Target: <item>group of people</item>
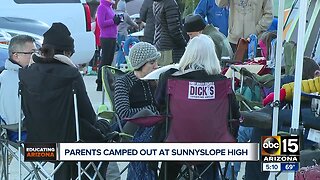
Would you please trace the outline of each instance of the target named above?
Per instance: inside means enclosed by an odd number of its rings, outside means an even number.
[[[127,118],[132,116],[143,109],[149,109],[156,114],[162,113],[161,105],[164,105],[165,100],[160,97],[165,97],[166,89],[161,87],[166,86],[166,79],[177,70],[171,69],[161,76],[157,88],[140,79],[147,73],[157,68],[157,64],[163,66],[173,63],[179,63],[179,71],[183,71],[190,68],[194,68],[198,70],[206,69],[198,63],[195,67],[190,64],[186,66],[182,66],[187,56],[191,57],[189,63],[196,60],[200,54],[196,53],[203,53],[201,57],[204,57],[205,51],[204,49],[191,53],[190,47],[194,46],[197,39],[205,39],[209,36],[214,43],[213,49],[219,63],[225,57],[232,59],[237,47],[238,40],[241,38],[248,38],[251,34],[255,34],[259,39],[262,34],[268,30],[275,30],[273,18],[273,2],[270,0],[265,0],[257,2],[252,0],[218,0],[214,1],[204,0],[200,0],[193,14],[182,19],[178,1],[173,0],[145,0],[140,13],[142,20],[146,23],[146,27],[143,41],[150,43],[144,44],[138,43],[131,49],[129,57],[130,61],[134,64],[137,59],[134,55],[137,47],[144,49],[154,56],[141,55],[145,66],[138,68],[134,67],[134,71],[121,78],[117,81],[115,97],[116,109],[117,113],[120,113],[122,118]],[[269,173],[261,173],[261,168],[255,163],[247,163],[245,179],[268,179]],[[256,142],[261,135],[270,135],[270,132],[263,134],[263,131],[258,128],[240,126],[240,134],[249,131],[248,137],[240,141],[246,142],[249,141]],[[139,128],[135,137],[136,142],[146,142],[152,140],[150,136],[154,130],[154,128]],[[148,171],[148,165],[140,165],[132,163],[129,169],[130,174],[129,179],[135,177],[131,174],[136,174],[139,178],[139,170],[133,168],[141,166],[140,170]],[[254,112],[250,113],[242,112],[242,120],[250,121],[257,114],[261,114],[261,112]],[[262,109],[269,115],[264,117],[272,117],[271,111]],[[155,174],[151,172],[148,175],[141,173],[147,177],[151,177]],[[215,62],[215,57],[211,55],[211,60]],[[231,179],[231,173],[228,173],[227,178]],[[147,50],[153,46],[152,52]],[[236,168],[236,176],[240,169]],[[203,75],[196,78],[204,79]],[[238,107],[231,108],[237,111]],[[192,75],[187,78],[194,78]],[[312,65],[313,59],[310,66],[317,67]],[[252,132],[259,132],[259,136],[258,134]],[[160,52],[160,56],[156,51]],[[143,102],[139,101],[143,98]],[[173,173],[173,177],[177,174]],[[206,74],[211,74],[206,71]]]
[[[250,0],[234,0],[236,1],[220,0],[213,1],[207,0],[200,0],[194,11],[195,14],[199,14],[211,28],[202,29],[205,34],[212,33],[218,36],[224,35],[228,37],[229,42],[234,52],[239,38],[248,38],[250,34],[255,34],[259,36],[269,28],[273,18],[272,9],[273,5],[271,0],[265,0],[257,2]],[[172,63],[178,63],[183,54],[189,38],[185,32],[200,31],[196,29],[185,30],[181,12],[180,1],[172,0],[145,0],[140,10],[140,19],[145,22],[145,25],[143,41],[153,44],[161,54],[161,58],[158,62],[161,67]],[[101,62],[98,69],[105,65],[111,65],[114,58],[114,54],[116,47],[116,43],[117,35],[119,41],[123,40],[127,34],[126,29],[129,25],[135,27],[136,25],[128,20],[127,14],[125,8],[125,1],[103,0],[98,7],[97,12],[97,24],[101,29],[98,42],[99,40],[101,44],[102,54]],[[99,69],[97,81],[97,90],[102,90],[101,71]],[[119,9],[124,17],[124,19],[119,16]],[[117,10],[112,9],[116,3]],[[227,57],[232,58],[230,52]],[[215,43],[221,38],[217,37]],[[218,30],[212,28],[213,27],[217,28]],[[222,33],[221,35],[216,32]]]
[[[237,39],[243,37],[247,38],[251,33],[259,35],[268,29],[272,21],[272,1],[264,1],[258,4],[250,1],[242,2],[218,1],[206,7],[202,7],[207,1],[200,1],[195,13],[184,18],[184,23],[182,22],[181,15],[178,4],[175,0],[156,0],[152,2],[145,0],[141,10],[142,19],[147,22],[145,32],[145,42],[141,42],[134,45],[129,53],[129,58],[134,70],[116,80],[115,88],[115,104],[116,112],[121,119],[130,118],[144,109],[148,109],[155,114],[164,113],[166,102],[166,81],[171,75],[177,71],[183,72],[181,78],[200,80],[209,80],[216,81],[225,78],[221,73],[220,61],[222,57],[227,57],[232,58],[236,47]],[[157,168],[153,168],[145,162],[130,162],[128,172],[128,179],[157,179]],[[154,137],[159,136],[159,127],[139,127],[135,133],[133,142],[152,142],[156,139],[161,142],[161,137]],[[156,87],[149,82],[141,79],[159,66],[164,66],[172,63],[178,63],[179,69],[171,69],[161,75]],[[176,178],[181,167],[170,162],[168,176],[172,179]],[[221,13],[229,17],[229,21],[222,23],[217,22],[218,18],[212,18],[209,14],[215,15]],[[216,173],[206,173],[202,176],[213,180],[219,175],[215,165],[211,171]],[[240,118],[239,108],[233,96],[233,102],[234,119]],[[165,175],[162,168],[159,174],[159,178],[163,179]],[[240,21],[234,17],[243,17]],[[224,36],[228,34],[228,39]],[[244,25],[248,23],[252,24]]]
[[[9,49],[9,57],[5,63],[5,69],[0,75],[0,81],[1,85],[0,92],[0,104],[1,123],[6,124],[15,124],[22,120],[25,131],[25,135],[21,139],[26,142],[75,142],[76,140],[74,116],[74,107],[71,103],[66,107],[62,107],[72,96],[72,92],[66,92],[65,97],[58,97],[58,99],[54,99],[60,91],[65,89],[72,84],[77,96],[77,101],[80,135],[81,140],[87,142],[109,142],[110,139],[107,128],[103,128],[103,122],[97,120],[97,117],[87,94],[83,79],[76,65],[72,62],[70,58],[74,52],[74,41],[68,28],[63,23],[53,23],[49,30],[43,34],[44,40],[41,48],[37,49],[35,45],[35,41],[31,36],[25,35],[17,35],[10,40]],[[55,174],[55,179],[68,179],[76,177],[76,163],[64,163]],[[18,138],[17,132],[12,132],[8,131],[9,139],[15,142]],[[102,175],[106,176],[106,170],[108,163],[104,162],[100,169]],[[20,103],[19,96],[19,84],[23,84],[22,93],[22,103]],[[26,91],[38,99],[32,99],[28,96],[24,96]],[[45,104],[38,104],[38,102],[44,102]],[[90,173],[94,173],[93,168]],[[62,98],[62,101],[57,100]]]
[[[114,99],[116,114],[122,119],[129,118],[146,109],[155,114],[164,114],[167,103],[167,80],[178,73],[180,79],[210,81],[214,82],[227,79],[221,73],[221,58],[226,57],[232,58],[239,38],[248,38],[251,33],[259,36],[270,27],[273,17],[271,0],[264,0],[257,2],[253,0],[218,0],[214,1],[206,0],[200,0],[194,14],[187,16],[182,23],[180,9],[178,3],[174,0],[145,0],[140,12],[142,20],[146,22],[144,42],[136,43],[130,50],[128,58],[134,70],[116,79]],[[97,116],[88,97],[83,80],[77,68],[70,59],[74,51],[74,42],[68,29],[63,23],[53,23],[50,29],[45,33],[42,47],[38,50],[35,45],[35,40],[27,35],[20,35],[12,38],[9,45],[9,58],[5,64],[5,69],[0,76],[0,111],[1,121],[6,124],[14,124],[21,120],[21,115],[17,112],[21,112],[26,130],[25,142],[37,142],[39,137],[32,132],[44,133],[33,122],[30,116],[38,113],[39,117],[44,117],[42,109],[46,108],[35,104],[25,107],[27,102],[21,104],[17,95],[20,81],[31,90],[49,92],[65,86],[68,80],[74,82],[78,100],[77,106],[79,110],[80,130],[80,139],[86,142],[107,142],[111,139],[97,120]],[[118,13],[111,8],[115,2],[112,0],[101,0],[97,12],[97,20],[100,31],[100,37],[102,56],[97,81],[97,90],[102,90],[101,67],[105,65],[111,65],[114,58],[117,38],[121,40],[127,36],[126,25],[121,23],[129,17],[125,12],[125,2],[121,0],[118,3]],[[159,175],[157,171],[158,164],[153,166],[147,162],[130,162],[127,179],[164,179],[165,175],[171,179],[175,179],[182,165],[175,163],[168,163],[168,174],[164,174],[164,168],[161,167]],[[138,127],[134,134],[133,142],[164,142],[163,129],[161,124],[150,127]],[[159,67],[177,62],[178,69],[170,69],[162,74],[156,84],[142,79]],[[268,179],[268,173],[262,173],[256,163],[247,163],[245,179]],[[233,119],[251,120],[256,115],[241,112],[234,96],[229,96]],[[55,178],[57,179],[74,177],[73,170],[76,165],[71,163],[65,165]],[[270,133],[254,127],[248,138],[251,142],[258,142],[261,135],[268,135]],[[203,174],[204,179],[219,179],[217,167],[213,164],[212,168]],[[108,163],[105,163],[100,170],[102,174],[106,175]],[[56,128],[52,127],[51,131],[60,131]],[[46,127],[48,123],[42,122],[42,126]],[[226,17],[221,24],[221,16]],[[308,60],[312,67],[316,66]],[[290,90],[282,90],[289,94]],[[314,71],[319,71],[318,65]],[[55,118],[51,113],[49,118]],[[43,94],[48,97],[51,93]],[[69,108],[66,112],[71,111],[72,107]],[[203,168],[200,164],[198,170]],[[231,179],[231,173],[227,178]],[[271,100],[266,100],[267,104]]]

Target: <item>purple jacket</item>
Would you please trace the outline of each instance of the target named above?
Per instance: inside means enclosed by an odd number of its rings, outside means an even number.
[[[116,38],[117,36],[117,26],[118,25],[114,24],[113,18],[115,14],[111,6],[112,6],[112,3],[109,2],[104,0],[100,0],[100,4],[98,7],[97,12],[97,16],[98,24],[100,28],[100,38]]]

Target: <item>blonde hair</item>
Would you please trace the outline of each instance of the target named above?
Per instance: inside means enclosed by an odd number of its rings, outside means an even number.
[[[182,57],[179,63],[179,70],[183,72],[187,70],[204,70],[210,75],[220,74],[221,73],[221,69],[220,64],[215,51],[215,46],[213,41],[210,37],[206,35],[201,34],[197,36],[196,36],[190,40]]]

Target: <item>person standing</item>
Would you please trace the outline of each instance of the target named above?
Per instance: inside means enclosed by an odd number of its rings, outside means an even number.
[[[97,85],[97,91],[102,91],[102,86],[101,67],[105,65],[111,65],[113,61],[115,52],[117,33],[117,26],[121,21],[120,16],[116,15],[111,6],[115,3],[114,0],[101,0],[99,5],[97,11],[98,26],[100,27],[100,40],[102,52],[102,57],[101,62],[99,65],[98,76],[96,81]]]
[[[147,42],[151,44],[153,44],[154,40],[155,29],[155,25],[154,21],[155,21],[153,10],[153,0],[144,0],[144,1],[140,10],[140,19],[147,24],[145,24],[144,33],[143,41]]]
[[[225,7],[229,6],[230,10],[229,18],[229,22],[228,39],[234,51],[237,43],[240,38],[248,38],[252,34],[259,36],[268,29],[272,21],[273,17],[273,4],[272,0],[258,0],[260,1],[252,0],[215,0],[216,4],[220,7]]]
[[[160,66],[162,66],[173,63],[178,63],[184,52],[187,43],[185,38],[183,34],[181,19],[181,15],[178,4],[177,4],[176,0],[155,0],[153,6],[154,13],[155,17],[155,30],[154,43],[156,47],[161,53],[161,57],[158,62]]]
[[[124,52],[122,45],[121,45],[124,40],[125,42],[128,38],[128,27],[133,27],[134,29],[138,29],[139,27],[130,17],[127,12],[126,8],[126,4],[125,0],[121,0],[117,3],[117,7],[116,14],[120,16],[121,17],[121,21],[119,25],[118,25],[117,44],[117,53],[116,64],[119,69],[120,65],[121,64],[126,63]]]
[[[228,34],[228,26],[229,8],[227,7],[218,7],[214,1],[210,0],[200,0],[194,12],[196,14],[202,15],[201,16],[205,19],[206,17],[208,25],[209,24],[212,24],[213,26],[218,28],[220,32],[222,32],[226,37]]]

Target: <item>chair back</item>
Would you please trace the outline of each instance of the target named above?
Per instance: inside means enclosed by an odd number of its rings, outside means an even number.
[[[166,141],[167,142],[236,142],[228,130],[229,100],[228,95],[232,92],[231,87],[231,82],[229,79],[211,82],[198,81],[194,80],[168,79],[168,82],[169,110],[171,118],[170,119],[170,126]]]
[[[125,74],[124,72],[119,69],[115,68],[116,67],[108,66],[107,65],[102,67],[102,79],[103,89],[106,93],[107,99],[110,103],[111,101],[111,110],[114,110],[114,93],[116,78],[117,78]]]
[[[33,73],[28,73],[26,69],[25,71],[20,71],[20,86],[22,101],[22,107],[25,117],[24,123],[28,133],[26,142],[50,142],[54,143],[61,142],[74,142],[77,140],[76,133],[76,122],[74,100],[73,93],[75,82],[72,78],[59,79],[60,86],[55,86],[53,82],[56,82],[55,77],[47,77],[46,81],[53,83],[52,87],[38,85],[38,86],[30,85],[33,83],[37,83],[41,84],[38,77],[40,75]],[[35,81],[30,81],[31,78]]]

